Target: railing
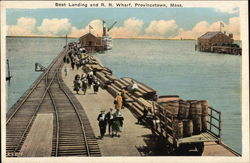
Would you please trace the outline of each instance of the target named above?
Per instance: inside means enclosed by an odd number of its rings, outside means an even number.
[[[221,112],[216,110],[209,106],[208,122],[207,120],[207,122],[209,126],[208,129],[209,132],[213,134],[219,138],[221,138]]]

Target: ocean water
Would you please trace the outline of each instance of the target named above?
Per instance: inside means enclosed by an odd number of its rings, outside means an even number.
[[[7,37],[6,42],[6,57],[9,61],[11,74],[13,77],[10,82],[6,84],[8,94],[7,103],[8,109],[12,108],[11,107],[22,95],[31,85],[37,78],[42,72],[35,72],[35,63],[37,62],[41,64],[47,68],[52,61],[63,49],[63,47],[66,43],[65,39],[59,38],[23,38]]]
[[[131,77],[144,83],[157,90],[158,95],[178,95],[183,99],[207,99],[212,107],[222,112],[222,138],[224,142],[237,151],[241,153],[242,144],[241,133],[241,56],[226,55],[211,53],[203,53],[194,51],[195,41],[191,40],[137,40],[115,39],[113,49],[102,54],[93,54],[100,59],[105,66],[111,69],[116,77]],[[8,93],[8,107],[9,109],[30,86],[41,73],[34,71],[34,63],[38,62],[47,67],[51,62],[62,49],[65,44],[65,39],[59,38],[7,38],[7,57],[10,61],[10,67],[13,77],[9,85],[7,83]]]

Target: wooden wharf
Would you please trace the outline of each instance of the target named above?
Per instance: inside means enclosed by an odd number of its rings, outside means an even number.
[[[134,116],[135,118],[139,118],[143,116],[144,107],[147,106],[152,108],[152,102],[154,97],[157,96],[157,92],[152,88],[151,88],[136,80],[128,77],[126,77],[119,79],[115,78],[112,74],[113,73],[106,73],[104,69],[106,69],[104,67],[100,67],[101,64],[97,62],[98,61],[94,58],[93,57],[93,62],[97,64],[98,64],[98,70],[96,74],[97,77],[101,83],[102,88],[108,92],[114,97],[124,89],[127,89],[132,83],[132,81],[135,81],[138,85],[139,89],[133,94],[127,92],[128,98],[127,98],[125,103],[126,109],[129,109]],[[200,135],[200,140],[206,139],[207,142],[204,143],[204,151],[202,155],[205,156],[241,156],[240,154],[232,149],[226,145],[219,139],[207,133],[205,133]],[[86,73],[90,71],[93,71],[95,66],[91,64],[86,64],[83,70]],[[188,153],[184,153],[183,155],[197,155],[197,153],[193,153],[192,152]],[[196,139],[195,136],[188,139],[187,140],[187,141],[191,141],[192,139]],[[166,151],[165,155],[169,155],[170,154]],[[157,103],[155,107],[160,107]],[[185,138],[180,141],[185,141],[186,139]],[[174,153],[174,155],[178,155],[178,153]],[[211,111],[211,109],[214,110],[210,107],[209,107]],[[165,129],[161,129],[159,130],[163,130]],[[219,131],[220,133],[220,128]]]
[[[137,118],[142,117],[145,106],[152,106],[152,99],[158,93],[154,89],[149,87],[138,81],[127,77],[118,79],[113,75],[111,70],[101,65],[96,58],[92,58],[92,62],[83,66],[83,69],[75,70],[70,70],[68,77],[63,77],[62,67],[70,65],[63,64],[63,58],[68,52],[66,47],[52,63],[49,67],[34,83],[30,88],[9,111],[6,116],[6,156],[9,157],[58,156],[138,156],[140,155],[145,156],[149,153],[141,152],[140,146],[144,147],[148,144],[144,142],[143,135],[152,135],[151,129],[140,125],[135,125]],[[137,82],[139,89],[134,94],[128,93],[128,97],[126,101],[125,109],[123,109],[127,127],[127,131],[124,131],[124,137],[117,139],[111,139],[97,140],[96,135],[99,135],[99,130],[96,119],[101,107],[109,108],[113,106],[113,98],[124,89],[131,85],[132,80]],[[91,70],[96,70],[96,76],[100,82],[102,88],[98,94],[94,96],[90,92],[86,95],[77,95],[73,93],[73,77],[77,74],[90,71]],[[240,156],[240,154],[224,144],[216,142],[207,142],[202,156]],[[197,155],[192,152],[184,155]],[[165,156],[169,155],[167,150]]]
[[[62,83],[60,70],[63,62],[63,58],[67,53],[67,48],[65,48],[52,63],[49,67],[35,82],[31,87],[10,110],[7,114],[6,129],[6,155],[11,157],[16,156],[24,157],[39,156],[100,156],[101,154],[94,134],[90,125],[86,114],[83,109],[70,90]],[[42,133],[47,133],[47,135],[37,134],[38,129]],[[46,125],[46,121],[49,121],[46,128],[41,126]],[[48,129],[52,127],[53,125],[53,129]]]

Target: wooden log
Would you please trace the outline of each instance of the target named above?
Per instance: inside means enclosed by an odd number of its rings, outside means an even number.
[[[107,84],[109,84],[113,82],[111,81],[107,78],[106,77],[102,72],[96,72],[96,77],[104,83]]]
[[[104,76],[110,80],[110,81],[114,82],[116,79],[117,81],[116,77],[115,77],[112,75],[106,75]]]
[[[122,83],[121,80],[116,80],[114,83],[115,85],[122,89],[125,89],[127,86]]]
[[[149,108],[152,108],[152,103],[149,101],[142,98],[139,98],[136,100],[140,105],[145,106]]]

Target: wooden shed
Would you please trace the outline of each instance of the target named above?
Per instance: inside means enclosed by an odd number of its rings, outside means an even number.
[[[219,31],[215,31],[217,32],[208,32],[204,34],[198,38],[198,50],[200,51],[204,51],[211,52],[213,51],[212,47],[215,46],[230,46],[233,42],[233,34],[226,35],[226,33],[223,33]]]
[[[102,37],[97,37],[94,35],[90,33],[88,33],[86,34],[79,38],[79,39],[81,46],[82,47],[86,49],[88,53],[89,52],[96,52],[103,51],[105,47],[103,43]]]

